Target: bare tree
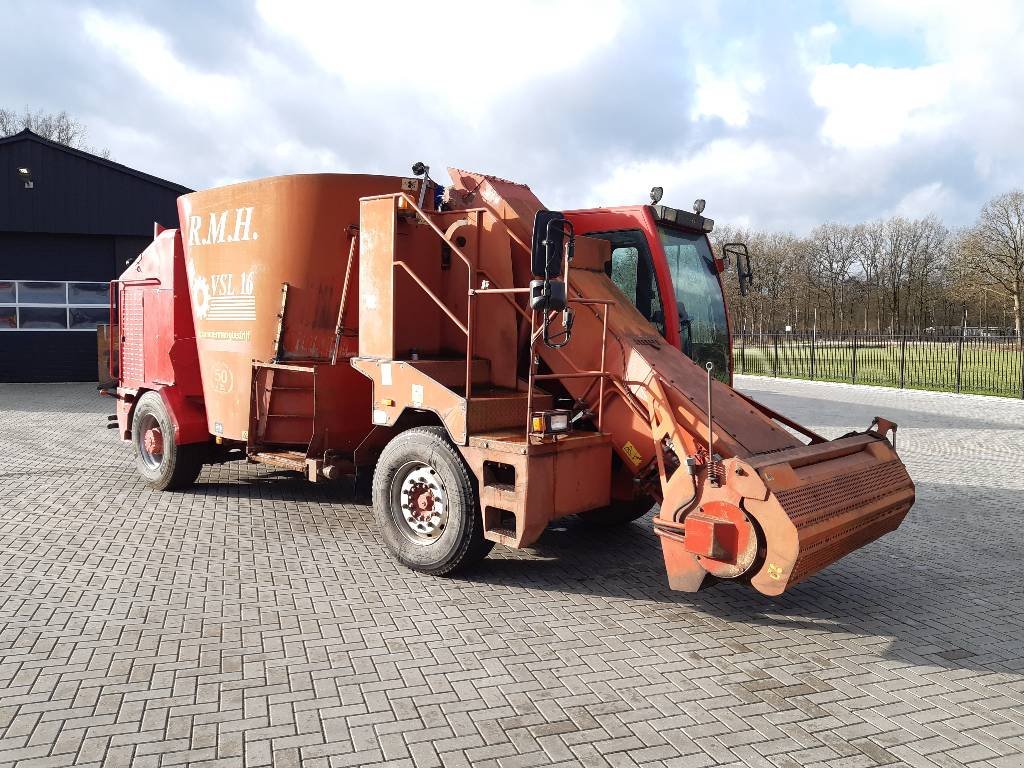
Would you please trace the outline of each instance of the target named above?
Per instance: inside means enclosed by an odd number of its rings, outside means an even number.
[[[740,297],[733,278],[724,282],[735,328],[777,332],[787,325],[798,331],[809,330],[817,315],[821,329],[837,331],[859,326],[894,332],[931,329],[950,331],[964,323],[964,312],[981,327],[994,322],[1021,329],[1024,301],[1024,191],[1014,191],[991,200],[982,211],[977,223],[968,230],[953,233],[936,217],[879,219],[855,226],[826,222],[803,238],[784,233],[722,228],[713,235],[718,245],[730,239],[747,242],[758,279],[748,295]]]
[[[884,287],[888,300],[889,330],[896,333],[902,330],[902,312],[908,265],[917,246],[916,233],[910,221],[902,217],[895,217],[885,222],[884,227],[882,259],[884,280]]]
[[[949,239],[949,231],[933,214],[922,219],[912,222],[914,248],[911,254],[908,265],[907,323],[916,325],[919,330],[930,323],[932,312],[931,305],[936,294],[935,287],[940,278],[948,256]]]
[[[870,301],[874,299],[874,318],[877,331],[881,333],[883,305],[886,293],[884,280],[886,227],[886,222],[880,219],[865,223],[862,228],[862,236],[858,253],[858,261],[866,291],[865,312],[870,311]]]
[[[756,280],[746,296],[740,296],[736,281],[732,279],[725,280],[726,294],[732,308],[732,323],[738,330],[744,328],[774,330],[777,322],[792,305],[792,298],[797,294],[791,290],[792,252],[792,243],[797,239],[786,233],[751,231],[722,226],[713,236],[716,247],[719,251],[726,242],[742,242],[747,245],[752,260],[756,265]]]
[[[811,284],[826,298],[833,331],[840,330],[845,323],[846,295],[853,267],[857,260],[863,236],[863,228],[859,226],[847,226],[830,221],[815,228],[810,235],[810,258],[807,265],[807,274]]]
[[[12,135],[26,129],[30,130],[41,137],[66,146],[100,155],[105,158],[109,158],[110,154],[108,149],[97,150],[87,145],[85,141],[87,130],[83,123],[72,117],[65,111],[50,113],[40,110],[33,111],[28,108],[20,112],[5,108],[0,108],[0,137]]]
[[[962,241],[960,257],[976,277],[975,283],[1006,296],[1012,304],[1013,317],[1016,335],[1024,343],[1021,333],[1022,327],[1022,304],[1024,300],[1024,191],[1018,189],[993,198],[983,206],[977,222]]]

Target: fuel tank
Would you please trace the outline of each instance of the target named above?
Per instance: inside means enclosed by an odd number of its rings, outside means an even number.
[[[310,362],[327,360],[332,356],[344,277],[353,239],[358,237],[359,197],[398,192],[404,187],[402,177],[346,174],[313,174],[274,177],[187,194],[177,200],[200,367],[210,433],[232,440],[247,440],[253,361]],[[355,313],[345,321],[347,333],[340,341],[339,358],[355,353]],[[350,270],[350,295],[357,295],[358,268]]]

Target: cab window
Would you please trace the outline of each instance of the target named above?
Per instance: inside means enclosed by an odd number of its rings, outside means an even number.
[[[662,336],[665,332],[664,310],[649,249],[646,240],[641,230],[624,230],[620,231],[590,233],[586,236],[604,239],[611,243],[611,259],[606,265],[606,272],[617,286],[630,300],[645,318],[654,324]]]

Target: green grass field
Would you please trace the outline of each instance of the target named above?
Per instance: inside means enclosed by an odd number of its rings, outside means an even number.
[[[819,339],[813,348],[807,338],[780,335],[776,342],[774,337],[737,339],[734,349],[734,364],[737,373],[875,385],[939,391],[957,391],[958,367],[960,372],[959,392],[1021,398],[1022,391],[1022,355],[1016,340],[984,338],[966,338],[962,343],[909,340],[903,345],[899,339],[873,338],[859,339],[854,367],[854,348],[848,336],[841,343]]]

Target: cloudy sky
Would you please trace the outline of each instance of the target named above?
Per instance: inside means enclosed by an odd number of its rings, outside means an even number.
[[[802,232],[824,220],[852,221],[898,213],[916,216],[934,212],[953,225],[970,222],[985,198],[1024,184],[1024,3],[860,0],[844,2],[657,2],[650,0],[386,2],[330,3],[294,0],[68,3],[0,1],[5,33],[0,52],[0,106],[67,110],[89,126],[89,144],[109,148],[116,161],[197,188],[266,175],[317,171],[405,173],[414,160],[424,160],[437,171],[451,164],[527,182],[551,208],[645,202],[652,184],[666,188],[665,202],[685,208],[697,196],[709,199],[707,213],[722,223]]]

